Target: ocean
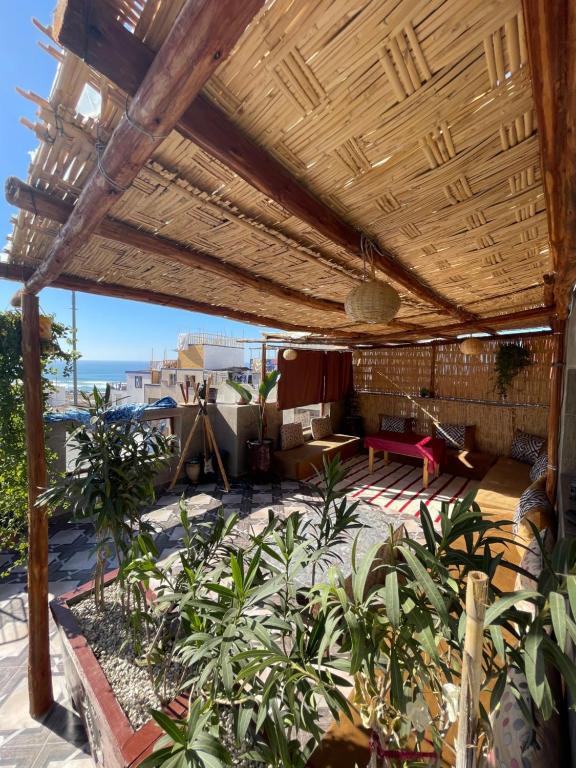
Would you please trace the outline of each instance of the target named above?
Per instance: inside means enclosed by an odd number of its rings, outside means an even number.
[[[78,386],[80,390],[92,390],[95,385],[102,390],[107,383],[122,383],[126,381],[126,370],[149,370],[150,361],[121,361],[89,360],[80,358],[77,363],[78,375]],[[64,377],[63,372],[64,364],[58,361],[53,364],[57,374],[51,377],[54,383],[63,385],[72,390],[72,376]]]

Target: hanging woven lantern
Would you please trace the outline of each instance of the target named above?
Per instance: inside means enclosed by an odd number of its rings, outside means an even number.
[[[369,323],[380,323],[385,324],[394,318],[400,307],[401,300],[399,294],[391,285],[373,280],[367,280],[356,286],[348,295],[345,300],[345,313],[354,320]]]
[[[39,336],[42,341],[51,341],[52,337],[52,317],[44,315],[40,315],[39,320]]]
[[[284,359],[288,361],[292,361],[296,359],[298,354],[296,350],[291,348],[290,348],[283,350],[282,354],[283,358]]]
[[[483,342],[480,339],[471,337],[464,340],[460,345],[460,349],[462,353],[466,355],[475,356],[479,355],[483,352],[484,346]]]

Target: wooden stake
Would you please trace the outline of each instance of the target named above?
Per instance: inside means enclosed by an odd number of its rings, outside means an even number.
[[[554,342],[550,376],[550,398],[548,414],[547,435],[547,449],[548,463],[546,483],[546,491],[551,504],[555,504],[558,473],[559,438],[564,374],[565,332],[566,320],[557,317],[553,323]]]
[[[456,768],[476,768],[477,760],[477,732],[482,666],[482,656],[484,621],[488,591],[488,575],[478,571],[471,571],[468,576],[466,599],[466,622],[462,669],[457,742],[456,751]]]
[[[51,707],[53,702],[49,638],[48,590],[48,524],[46,507],[36,507],[36,501],[40,492],[46,485],[46,464],[44,434],[39,325],[39,303],[37,297],[25,292],[22,297],[22,347],[24,378],[25,427],[27,456],[29,539],[28,568],[29,649],[28,654],[28,678],[30,714],[34,719],[43,716]]]

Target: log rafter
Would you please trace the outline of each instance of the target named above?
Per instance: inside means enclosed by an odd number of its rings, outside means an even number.
[[[343,303],[315,297],[297,290],[286,287],[279,283],[260,277],[249,271],[167,238],[152,234],[119,221],[107,217],[96,227],[95,235],[136,248],[143,251],[159,255],[186,266],[205,270],[240,286],[248,286],[285,300],[320,310],[344,315]],[[44,191],[35,188],[13,177],[9,177],[6,182],[5,195],[8,202],[25,211],[62,224],[66,222],[74,210],[74,206]]]
[[[576,5],[570,0],[523,0],[523,7],[534,98],[537,115],[541,162],[553,267],[556,273],[555,286],[555,297],[560,317],[566,317],[573,285],[576,280],[576,133],[573,128],[576,121]]]
[[[26,283],[25,291],[34,293],[53,282],[73,258],[74,254],[89,238],[123,192],[128,188],[161,141],[168,135],[191,102],[218,66],[221,59],[228,54],[255,15],[262,7],[264,0],[222,0],[217,4],[204,0],[187,0],[160,49],[150,62],[131,102],[98,160],[97,166],[84,187],[71,215],[55,239],[45,259]],[[57,19],[66,19],[70,7],[68,0],[62,0],[57,9]],[[229,20],[227,24],[220,23],[223,16]]]
[[[362,256],[361,233],[315,196],[289,173],[284,166],[242,132],[219,107],[200,93],[175,126],[182,136],[192,141],[232,170],[261,192],[276,201],[291,213],[355,256]],[[135,94],[155,56],[154,51],[121,25],[115,18],[110,5],[104,0],[94,4],[87,0],[67,0],[64,13],[58,14],[54,27],[54,35],[58,43],[84,60],[87,64],[129,95]],[[476,320],[476,316],[451,302],[422,281],[418,280],[412,272],[399,263],[391,252],[384,250],[376,260],[376,266],[389,277],[415,296],[448,314],[464,321]]]

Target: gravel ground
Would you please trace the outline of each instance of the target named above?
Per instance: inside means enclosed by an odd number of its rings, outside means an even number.
[[[99,662],[120,704],[135,731],[150,720],[149,710],[161,708],[162,704],[153,687],[147,670],[138,664],[132,641],[128,632],[121,612],[119,587],[113,584],[104,589],[105,611],[97,612],[91,597],[74,604],[71,608],[92,650]],[[242,758],[235,744],[233,716],[231,710],[224,710],[221,716],[223,743],[230,752],[233,765],[243,768],[263,768],[263,764]],[[180,669],[177,665],[173,665],[170,671],[166,694],[169,700],[175,696]]]

